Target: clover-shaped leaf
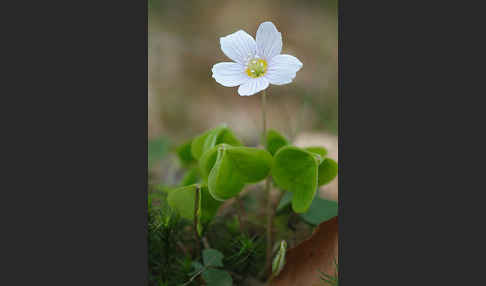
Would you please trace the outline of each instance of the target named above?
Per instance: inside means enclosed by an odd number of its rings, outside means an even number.
[[[289,145],[289,143],[287,139],[275,130],[271,129],[267,132],[267,136],[266,149],[273,155],[282,147]]]
[[[177,147],[176,152],[179,159],[183,166],[187,166],[191,164],[197,160],[193,157],[191,150],[192,140],[190,140]]]
[[[222,125],[218,127],[210,130],[195,138],[192,142],[191,146],[191,150],[193,157],[199,160],[204,153],[215,146],[221,143],[226,143],[230,145],[237,146],[243,145],[236,137],[230,129],[226,125]]]
[[[224,255],[217,250],[208,248],[208,249],[203,250],[202,256],[204,265],[198,262],[193,262],[192,264],[195,270],[194,275],[198,275],[200,273],[202,277],[208,286],[232,286],[232,278],[230,274],[226,271],[216,268],[219,267],[223,267],[223,259]]]
[[[326,184],[333,180],[337,176],[338,170],[338,164],[333,159],[327,158],[326,159],[327,151],[324,147],[308,147],[304,149],[320,156],[318,174],[318,187]]]
[[[187,186],[174,189],[169,192],[167,199],[169,206],[174,209],[184,218],[191,220],[194,218],[195,197],[197,188],[200,187],[200,196],[198,210],[199,208],[198,217],[198,231],[201,235],[203,228],[203,226],[209,223],[216,214],[221,204],[221,202],[215,200],[209,193],[208,187],[206,185],[200,186],[196,184]]]
[[[321,186],[326,184],[333,180],[337,175],[338,173],[338,166],[337,162],[329,158],[325,158],[323,162],[319,165],[318,174],[318,185]]]
[[[292,193],[288,191],[286,191],[281,198],[277,207],[277,212],[279,212],[286,208],[291,202],[292,200]]]
[[[248,147],[236,147],[224,145],[218,147],[216,161],[210,172],[208,179],[208,185],[211,195],[218,200],[225,200],[235,196],[242,190],[246,183],[255,183],[262,180],[267,177],[271,169],[273,158],[266,150]]]
[[[201,189],[200,209],[202,213],[200,215],[200,220],[203,225],[209,223],[216,215],[219,208],[222,204],[222,202],[215,200],[211,195],[207,186],[203,186]]]
[[[314,146],[313,147],[309,147],[303,148],[306,150],[310,152],[315,153],[319,155],[323,158],[325,158],[328,152],[326,148],[322,147]]]
[[[309,208],[311,204],[317,189],[318,175],[318,163],[320,156],[300,148],[292,146],[282,147],[274,156],[274,165],[272,171],[272,175],[275,182],[279,187],[293,193],[292,204],[292,209],[297,213],[303,213]]]
[[[304,213],[300,214],[301,218],[308,223],[315,226],[332,218],[338,215],[338,202],[328,200],[321,198],[317,192],[308,210]],[[277,211],[280,211],[287,207],[292,199],[293,195],[291,192],[286,192],[284,196],[281,199]]]
[[[223,267],[223,259],[224,255],[220,252],[214,249],[207,248],[209,249],[204,249],[202,254],[203,258],[204,265],[206,266],[210,266]]]
[[[199,161],[199,166],[201,173],[202,178],[206,181],[213,167],[216,162],[219,147],[223,145],[223,148],[229,148],[230,145],[224,144],[219,144],[210,149],[204,153],[201,157]]]
[[[194,216],[194,210],[196,185],[191,185],[183,187],[180,188],[172,189],[168,194],[167,200],[170,207],[176,210],[182,217],[191,220]]]
[[[181,180],[180,185],[181,186],[188,186],[197,183],[199,179],[199,169],[196,167],[192,167],[186,172]]]
[[[208,286],[229,286],[233,285],[231,276],[228,272],[223,270],[210,268],[210,269],[205,270],[202,274],[203,279],[204,279]]]
[[[331,201],[323,199],[318,196],[316,196],[313,201],[310,207],[306,213],[300,215],[306,222],[312,225],[316,226],[323,222],[324,222],[338,215],[338,203],[334,201]]]

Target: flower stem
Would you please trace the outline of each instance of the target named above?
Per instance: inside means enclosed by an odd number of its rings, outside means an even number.
[[[266,258],[265,265],[260,274],[262,278],[270,267],[272,257],[272,223],[273,215],[272,217],[271,190],[271,179],[269,175],[266,179],[264,192],[266,197],[266,202],[265,213],[267,217],[266,224],[266,236],[267,240],[266,247]],[[267,142],[267,135],[266,112],[266,94],[264,89],[261,94],[262,104],[262,118],[263,126],[262,130],[261,143],[264,148],[266,148]]]
[[[271,192],[271,178],[269,177],[268,176],[265,182],[266,205],[266,214],[267,218],[266,223],[266,236],[267,240],[266,247],[266,259],[264,268],[262,270],[261,274],[262,278],[270,267],[271,266],[272,254],[272,223],[273,217],[272,213]]]
[[[195,248],[194,257],[196,258],[199,253],[200,239],[198,231],[198,214],[199,208],[200,192],[200,188],[198,185],[196,188],[195,196],[194,215],[194,232],[196,241],[195,244]]]
[[[263,127],[262,131],[261,142],[262,146],[266,147],[266,137],[267,133],[266,122],[266,93],[264,89],[261,94],[262,104],[262,117]]]

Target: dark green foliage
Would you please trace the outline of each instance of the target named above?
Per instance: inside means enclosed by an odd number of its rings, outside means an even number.
[[[224,266],[223,259],[224,255],[216,249],[212,249],[208,248],[203,250],[202,254],[203,258],[203,265],[199,262],[193,262],[193,266],[194,270],[191,274],[191,277],[188,282],[194,281],[200,275],[205,282],[209,286],[233,286],[233,281],[231,275],[226,271],[219,268]]]
[[[289,205],[291,203],[292,199],[292,193],[288,191],[286,191],[283,195],[281,199],[280,200],[279,204],[277,208],[277,212],[279,212]]]
[[[218,269],[212,268],[210,268],[202,272],[202,277],[207,284],[209,286],[231,286],[233,285],[233,281],[231,275],[226,271]]]
[[[263,262],[265,246],[263,238],[251,237],[243,233],[231,240],[230,248],[227,249],[228,255],[225,263],[229,269],[244,276],[251,274],[256,277],[259,271],[263,266]]]
[[[250,235],[243,233],[239,227],[238,222],[235,216],[231,215],[230,217],[225,217],[217,216],[206,234],[212,248],[217,249],[224,254],[224,269],[236,274],[232,276],[237,286],[242,282],[241,278],[252,276],[257,277],[259,272],[264,265],[265,251],[265,241],[263,236]],[[246,221],[247,228],[245,231],[253,232],[252,230],[255,226]],[[259,232],[263,232],[262,228]]]
[[[223,259],[224,255],[220,252],[214,249],[205,249],[203,252],[203,261],[205,266],[223,267]]]
[[[149,193],[148,218],[148,224],[149,284],[156,286],[163,285],[174,286],[185,280],[190,270],[187,265],[190,264],[190,258],[185,258],[184,254],[177,245],[177,241],[182,241],[182,231],[185,225],[178,215],[167,207],[166,200],[166,195],[162,193]]]
[[[338,215],[338,203],[334,201],[331,201],[323,199],[318,196],[316,196],[313,201],[308,211],[300,215],[306,222],[314,226],[316,226],[323,222],[324,222]]]
[[[241,212],[236,212],[237,204],[224,209],[216,216],[223,201],[237,196],[247,186],[264,180],[272,173],[273,183],[285,192],[277,210],[273,228],[275,235],[272,241],[285,240],[293,244],[296,232],[310,232],[315,225],[337,215],[337,204],[315,196],[318,185],[328,184],[337,174],[337,163],[326,157],[327,149],[320,147],[301,148],[290,146],[286,138],[273,129],[267,133],[267,149],[244,147],[229,128],[223,125],[206,132],[178,147],[175,152],[181,163],[183,170],[177,171],[171,180],[180,182],[170,186],[160,184],[151,186],[154,190],[149,193],[149,258],[150,286],[195,285],[222,286],[239,285],[248,277],[258,277],[265,264],[266,238],[265,229],[266,221],[261,210],[265,192],[253,191],[240,197]],[[153,143],[150,148],[154,163],[167,153],[168,145],[159,140]],[[280,251],[280,258],[274,261],[274,269],[277,273],[284,261],[284,252]],[[199,203],[195,213],[196,197]],[[197,224],[194,230],[195,220]]]
[[[338,215],[338,202],[326,200],[321,198],[316,194],[309,208],[306,212],[299,215],[305,222],[313,226],[316,226]],[[287,208],[291,201],[293,196],[291,192],[286,192],[280,201],[277,211],[280,212]]]

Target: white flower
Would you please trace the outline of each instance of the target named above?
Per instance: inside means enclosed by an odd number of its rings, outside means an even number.
[[[236,32],[220,39],[221,48],[225,55],[235,62],[223,62],[215,64],[212,69],[213,77],[220,84],[224,86],[231,87],[239,86],[238,93],[242,96],[248,96],[253,95],[267,88],[269,84],[282,85],[290,83],[296,77],[296,72],[302,68],[303,64],[295,57],[290,55],[280,54],[282,49],[282,37],[272,22],[265,22],[260,25],[256,34],[256,41],[249,34],[242,30]]]

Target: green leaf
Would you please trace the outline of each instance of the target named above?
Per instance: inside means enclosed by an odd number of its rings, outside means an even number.
[[[204,249],[202,254],[203,258],[204,265],[207,267],[211,266],[218,267],[223,267],[223,259],[224,255],[222,253],[215,249],[207,248],[209,249]]]
[[[157,161],[161,160],[169,151],[169,144],[168,140],[164,137],[159,138],[148,141],[148,161],[149,167],[150,167]]]
[[[217,200],[223,201],[237,195],[243,188],[245,184],[245,180],[243,176],[235,171],[234,164],[230,158],[226,155],[227,149],[224,151],[218,151],[218,156],[217,161],[211,171],[208,178],[208,185],[211,195]]]
[[[231,275],[227,272],[222,270],[212,268],[205,270],[202,274],[203,279],[204,279],[208,286],[232,286],[232,279]]]
[[[166,193],[168,194],[171,190],[172,192],[173,187],[168,186],[163,184],[158,184],[154,185],[155,190],[156,190],[162,193]]]
[[[323,199],[318,196],[316,196],[313,201],[309,209],[306,213],[300,215],[306,222],[312,225],[316,226],[323,222],[324,222],[338,215],[338,203],[334,201],[331,201]]]
[[[264,179],[269,175],[272,165],[273,159],[271,155],[267,150],[249,147],[231,147],[226,150],[226,154],[228,159],[232,161],[234,165],[235,171],[241,174],[245,178],[245,182],[250,183],[255,183],[260,181]]]
[[[328,153],[327,149],[323,147],[307,147],[303,149],[305,149],[310,152],[315,153],[319,155],[323,158],[325,158]]]
[[[318,174],[318,185],[321,186],[326,184],[330,182],[337,176],[338,172],[338,166],[337,162],[329,158],[327,158],[319,165]]]
[[[262,180],[267,177],[271,170],[273,157],[266,150],[247,147],[220,146],[218,149],[217,159],[208,177],[208,185],[211,195],[218,200],[225,200],[235,196],[241,191],[246,183],[255,183]]]
[[[194,215],[195,193],[197,185],[192,185],[174,189],[169,192],[167,199],[169,206],[177,211],[182,217],[190,220],[193,219]]]
[[[181,181],[180,185],[182,186],[186,186],[194,184],[198,182],[199,178],[199,170],[197,167],[193,167],[187,171]]]
[[[186,166],[191,164],[197,160],[192,156],[191,148],[192,140],[189,141],[179,146],[176,150],[176,152],[180,161],[181,161],[182,165]]]
[[[219,208],[222,204],[222,202],[215,200],[211,195],[207,186],[205,185],[201,187],[201,191],[200,210],[201,210],[200,217],[200,225],[201,229],[200,230],[198,225],[198,231],[201,236],[202,233],[202,227],[205,226],[210,223],[210,222],[216,215],[219,209]]]
[[[290,204],[292,199],[292,193],[289,191],[285,191],[285,192],[281,199],[280,200],[279,204],[277,208],[277,212],[281,211],[282,210]]]
[[[285,259],[287,247],[287,244],[285,240],[282,240],[279,246],[279,247],[278,251],[273,260],[272,265],[272,273],[274,277],[278,276],[281,271],[286,263]]]
[[[187,186],[174,189],[168,194],[167,200],[170,207],[174,209],[184,218],[190,220],[194,220],[194,212],[195,196],[198,185],[194,183],[194,185]],[[219,208],[222,203],[215,200],[209,193],[208,187],[204,185],[200,187],[199,213],[198,213],[200,225],[198,227],[198,231],[202,233],[203,226],[209,223],[216,214]]]
[[[189,275],[195,275],[204,269],[204,266],[200,263],[196,261],[195,261],[191,263],[193,267],[196,270]]]
[[[314,154],[314,156],[319,166],[322,162],[323,162],[327,153],[327,151],[325,148],[321,147],[306,147],[305,150],[311,152],[309,153]]]
[[[279,187],[293,193],[292,204],[292,209],[297,213],[305,213],[311,204],[317,189],[318,173],[318,162],[315,154],[294,146],[287,146],[282,148],[275,154],[274,161],[274,165],[272,171],[272,175],[275,182]]]
[[[199,162],[199,166],[203,180],[207,181],[207,179],[216,161],[218,153],[218,149],[220,146],[224,146],[224,148],[229,148],[227,144],[219,144],[204,153],[202,157],[200,158]]]
[[[267,132],[267,149],[272,155],[272,156],[282,147],[289,145],[289,143],[287,139],[275,130],[271,129]]]
[[[222,125],[218,127],[210,130],[195,138],[192,142],[191,146],[191,150],[193,157],[199,160],[204,153],[215,146],[222,143],[226,143],[230,145],[237,146],[243,145],[236,137],[230,129],[226,125]]]

